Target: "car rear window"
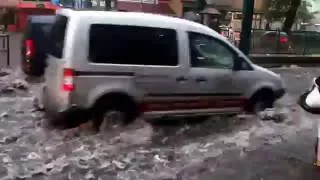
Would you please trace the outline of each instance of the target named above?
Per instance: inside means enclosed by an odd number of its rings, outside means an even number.
[[[39,34],[39,33],[44,34],[48,34],[50,32],[52,24],[48,23],[32,23],[25,32],[25,36],[27,37],[40,35]]]
[[[38,25],[42,32],[45,32],[43,33],[48,34],[50,32],[52,25],[53,24],[49,24],[39,23]]]
[[[49,36],[50,42],[51,42],[50,45],[51,45],[48,53],[57,58],[62,58],[63,50],[65,41],[65,37],[68,21],[68,17],[61,15],[57,15],[55,21],[52,26],[51,29]]]

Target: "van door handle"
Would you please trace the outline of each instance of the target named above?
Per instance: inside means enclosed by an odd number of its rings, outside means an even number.
[[[186,77],[180,76],[181,77],[177,77],[176,80],[178,82],[184,82],[188,80]]]
[[[197,79],[196,77],[196,82],[199,83],[203,82],[207,82],[207,79],[203,77],[198,77]]]

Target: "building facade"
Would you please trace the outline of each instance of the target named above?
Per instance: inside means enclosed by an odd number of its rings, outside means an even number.
[[[123,11],[136,11],[149,12],[181,16],[181,14],[176,12],[186,12],[192,9],[197,9],[197,0],[117,0],[117,9]],[[206,0],[207,5],[219,9],[226,9],[232,11],[241,11],[243,4],[243,0]],[[267,0],[255,0],[255,12],[263,12],[266,6]],[[172,9],[172,4],[174,5],[174,9]],[[182,8],[179,10],[177,9]]]
[[[207,4],[210,5],[214,5],[220,7],[226,7],[231,9],[232,10],[241,11],[243,6],[243,1],[245,0],[206,0]],[[265,10],[267,3],[270,0],[255,0],[255,5],[254,7],[256,12],[263,12]]]
[[[2,14],[1,17],[1,24],[7,26],[8,31],[16,31],[20,32],[23,31],[28,17],[30,15],[45,15],[54,14],[56,10],[60,7],[59,6],[53,5],[50,0],[0,0],[0,6]]]

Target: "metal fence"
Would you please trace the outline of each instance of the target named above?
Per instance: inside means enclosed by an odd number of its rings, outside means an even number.
[[[251,40],[251,54],[280,54],[303,55],[320,55],[320,32],[312,31],[294,31],[289,34],[284,32],[276,31],[253,30]]]
[[[2,61],[6,61],[6,65],[9,66],[10,66],[10,38],[9,34],[5,33],[0,33],[0,60]]]

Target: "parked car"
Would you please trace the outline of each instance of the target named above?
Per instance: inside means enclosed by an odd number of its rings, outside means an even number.
[[[267,53],[288,53],[288,52],[290,48],[290,44],[288,35],[286,32],[274,31],[267,31],[262,35],[260,39],[260,43],[262,48]]]
[[[169,116],[210,115],[214,114],[237,113],[243,110],[256,111],[271,107],[275,101],[285,93],[284,86],[280,76],[271,71],[253,64],[248,58],[225,38],[204,25],[183,19],[152,14],[133,12],[114,12],[76,11],[69,9],[57,10],[56,19],[52,27],[50,38],[52,47],[49,52],[42,96],[44,107],[52,122],[59,123],[68,123],[74,120],[83,121],[86,117],[94,120],[95,127],[99,128],[103,122],[110,123],[129,123],[139,116],[149,118]]]
[[[48,36],[47,36],[55,19],[53,15],[35,15],[33,16],[29,16],[26,25],[23,35],[22,44],[21,43],[22,51],[22,58],[21,67],[23,71],[28,75],[39,76],[43,75],[45,67],[45,60],[49,44],[48,40]]]

